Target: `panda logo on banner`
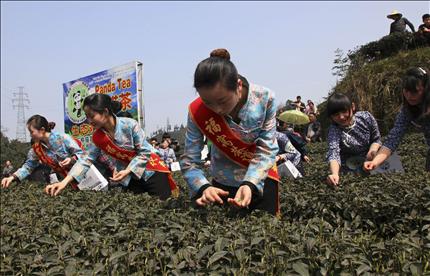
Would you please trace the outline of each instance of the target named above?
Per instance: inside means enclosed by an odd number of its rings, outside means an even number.
[[[76,81],[78,82],[73,83],[67,93],[66,106],[67,115],[74,124],[79,124],[85,121],[86,116],[82,109],[83,105],[83,101],[88,94],[89,88],[86,83],[80,81]]]

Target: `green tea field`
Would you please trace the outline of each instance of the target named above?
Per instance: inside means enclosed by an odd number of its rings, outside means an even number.
[[[326,149],[325,143],[309,145],[312,162],[305,167],[306,177],[295,181],[283,179],[281,186],[281,219],[257,210],[247,217],[233,209],[217,206],[199,209],[191,206],[186,185],[180,174],[174,174],[181,188],[181,197],[163,202],[145,195],[136,195],[113,189],[107,192],[76,192],[68,189],[55,198],[43,194],[43,185],[36,183],[15,184],[1,191],[1,231],[0,274],[5,275],[248,275],[262,274],[271,275],[343,275],[398,274],[418,275],[430,273],[430,175],[423,170],[427,150],[422,134],[413,134],[405,138],[399,150],[406,174],[371,175],[367,177],[350,175],[342,176],[340,187],[334,188],[324,183],[328,168],[324,160]]]

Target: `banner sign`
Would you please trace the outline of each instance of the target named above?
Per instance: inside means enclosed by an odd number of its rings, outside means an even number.
[[[134,61],[127,64],[103,71],[71,81],[67,82],[63,84],[64,120],[65,132],[82,141],[83,146],[87,148],[90,143],[92,143],[91,137],[94,131],[93,127],[89,124],[82,108],[84,98],[89,95],[95,93],[100,93],[109,95],[112,99],[121,103],[121,110],[139,122],[140,126],[144,129],[144,106],[142,84],[142,79],[143,67],[142,62]]]

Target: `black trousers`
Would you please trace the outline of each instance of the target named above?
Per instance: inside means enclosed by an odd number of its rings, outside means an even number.
[[[253,194],[251,202],[249,206],[249,212],[256,209],[267,211],[269,213],[275,215],[280,215],[279,204],[279,183],[271,178],[265,178],[264,185],[263,196],[257,196],[257,197]],[[222,198],[225,203],[226,203],[227,198],[234,198],[239,187],[233,187],[224,185],[219,183],[212,179],[212,186],[217,187],[230,193],[226,198]]]
[[[126,190],[135,193],[147,193],[152,196],[158,196],[161,200],[165,200],[170,197],[171,191],[168,180],[168,176],[166,173],[156,172],[146,182],[143,177],[137,180],[132,177]]]

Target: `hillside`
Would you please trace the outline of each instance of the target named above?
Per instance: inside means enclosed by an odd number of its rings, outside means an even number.
[[[405,71],[411,67],[430,67],[430,47],[417,48],[412,50],[406,49],[391,53],[389,57],[379,58],[370,57],[368,48],[370,43],[349,55],[349,60],[343,60],[350,63],[345,65],[344,76],[333,89],[331,93],[338,92],[347,94],[358,105],[358,109],[370,111],[374,115],[378,122],[382,134],[386,134],[388,130],[392,127],[395,117],[401,105],[402,100],[401,93],[401,79]],[[320,120],[323,125],[323,128],[327,128],[329,122],[326,116],[326,101],[318,106],[321,113]],[[365,48],[366,55],[358,57],[357,53],[363,54]]]

